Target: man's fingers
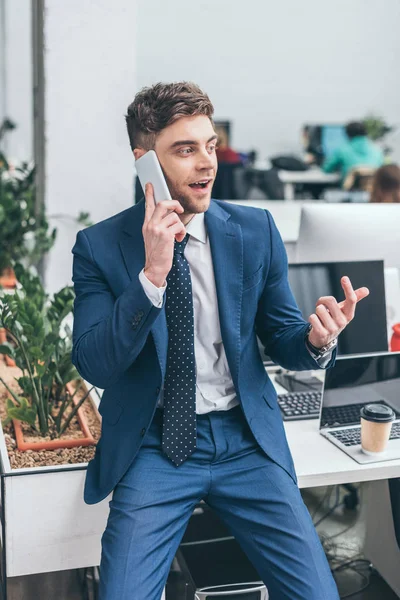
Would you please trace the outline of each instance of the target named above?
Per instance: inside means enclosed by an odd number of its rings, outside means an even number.
[[[323,326],[327,331],[330,335],[336,335],[337,331],[340,326],[336,322],[327,309],[325,305],[319,304],[316,308],[315,313],[320,320]],[[343,319],[343,314],[342,317]]]
[[[354,317],[355,308],[357,303],[364,298],[369,295],[369,289],[365,287],[358,288],[357,290],[354,290],[348,277],[343,277],[341,280],[342,287],[344,291],[345,295],[345,300],[339,303],[338,306],[349,321]]]
[[[347,321],[336,300],[333,296],[326,296],[319,298],[316,304],[318,309],[318,306],[322,305],[326,308],[338,327],[341,329],[345,327],[347,323]]]
[[[176,223],[168,228],[168,231],[174,234],[175,234],[175,239],[179,242],[183,241],[185,237],[186,233],[186,229],[183,223],[179,222],[180,223]]]
[[[153,219],[155,223],[160,223],[165,216],[172,212],[179,214],[183,214],[184,210],[182,206],[178,201],[174,200],[165,200],[157,204],[154,212]]]
[[[360,301],[361,300],[369,295],[369,289],[365,287],[362,287],[355,290],[356,298],[356,302]],[[345,303],[345,301],[341,301],[338,305],[339,308],[342,309]]]
[[[322,339],[328,336],[329,335],[328,331],[324,328],[321,321],[317,315],[313,313],[309,316],[308,320],[312,327],[316,335]]]
[[[154,196],[153,187],[151,183],[147,183],[145,187],[145,217],[144,222],[147,224],[153,215],[154,211],[155,211],[156,205]]]

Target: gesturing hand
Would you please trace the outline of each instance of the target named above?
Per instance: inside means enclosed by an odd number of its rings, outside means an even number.
[[[322,348],[337,337],[354,317],[357,302],[369,295],[369,290],[365,286],[354,290],[349,278],[345,276],[341,278],[341,283],[345,296],[345,300],[338,303],[333,296],[327,296],[319,298],[316,304],[316,308],[315,313],[311,314],[308,320],[312,327],[309,333],[309,340],[312,345],[318,348]]]
[[[180,203],[174,200],[167,200],[160,202],[156,205],[154,197],[152,184],[146,184],[145,197],[146,204],[144,224],[142,230],[144,240],[146,257],[144,271],[145,275],[152,283],[158,287],[162,287],[165,283],[166,278],[172,266],[174,251],[174,240],[182,241],[186,234],[186,230],[178,215],[184,212],[184,210]]]

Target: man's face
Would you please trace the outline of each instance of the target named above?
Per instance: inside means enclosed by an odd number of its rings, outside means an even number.
[[[155,150],[163,170],[172,198],[179,201],[183,206],[185,213],[190,214],[205,212],[210,204],[211,192],[217,169],[216,146],[217,136],[209,118],[203,115],[189,117],[183,117],[161,131],[156,140]]]

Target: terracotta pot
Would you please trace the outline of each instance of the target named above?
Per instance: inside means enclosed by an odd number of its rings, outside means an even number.
[[[16,365],[15,361],[10,357],[7,355],[1,355],[0,353],[0,357],[3,357],[5,361],[7,366],[11,367],[15,367]],[[7,338],[6,331],[4,328],[0,328],[0,344],[7,342]]]
[[[29,450],[50,450],[66,448],[71,448],[79,446],[87,446],[95,444],[95,440],[91,434],[87,422],[82,406],[77,413],[77,417],[84,437],[71,439],[56,439],[47,441],[29,442],[24,441],[21,422],[15,419],[12,420],[13,422],[17,445],[18,450],[24,451]],[[74,388],[70,382],[67,386],[68,391],[72,395]],[[82,390],[86,393],[86,386],[82,386]],[[75,405],[77,402],[74,397]]]
[[[393,333],[391,339],[390,346],[390,350],[394,352],[396,351],[400,351],[400,323],[396,323],[398,324],[393,325],[392,330],[393,328]]]
[[[0,286],[1,286],[6,289],[15,289],[17,284],[17,282],[14,270],[10,267],[6,267],[3,271],[0,276]]]

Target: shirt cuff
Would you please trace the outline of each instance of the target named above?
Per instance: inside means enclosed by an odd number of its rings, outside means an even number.
[[[314,354],[308,344],[306,342],[306,347],[308,351],[312,357],[316,362],[320,368],[324,369],[329,363],[331,361],[334,349],[331,350],[322,356],[318,357]]]
[[[139,275],[139,279],[145,293],[148,298],[156,308],[162,308],[164,295],[167,285],[159,288],[154,285],[146,276],[144,273],[144,269],[143,268]]]

